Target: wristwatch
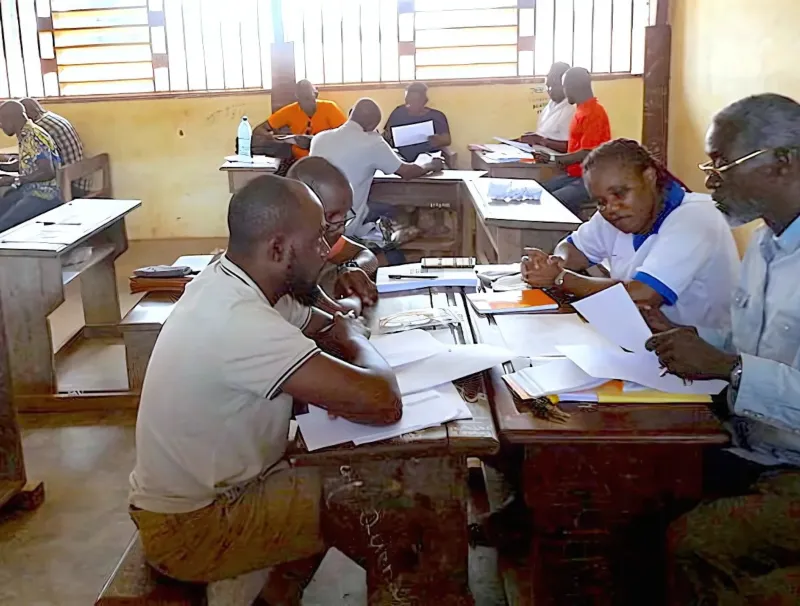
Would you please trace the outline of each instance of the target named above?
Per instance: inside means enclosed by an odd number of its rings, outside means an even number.
[[[552,153],[549,154],[549,159],[550,163],[555,163],[557,160],[556,155]]]
[[[558,287],[562,287],[564,283],[564,280],[568,270],[566,269],[562,269],[560,273],[558,274],[554,280],[554,285]]]
[[[348,269],[354,268],[358,270],[359,266],[357,262],[351,260],[339,265],[338,270],[340,273]]]
[[[738,392],[741,381],[743,369],[742,368],[742,360],[740,355],[736,362],[731,371],[730,376],[730,384],[735,396],[736,393]]]

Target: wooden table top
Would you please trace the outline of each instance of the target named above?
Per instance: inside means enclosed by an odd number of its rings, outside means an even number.
[[[484,223],[491,226],[515,229],[558,229],[567,230],[576,229],[581,225],[582,221],[546,190],[542,190],[541,199],[537,202],[505,202],[491,200],[488,194],[490,185],[494,182],[508,180],[500,179],[483,178],[465,183],[470,192],[476,212]],[[531,185],[538,186],[537,182],[533,180],[528,180]],[[516,178],[515,182],[527,182]]]
[[[486,373],[455,382],[474,416],[472,420],[450,422],[445,425],[411,433],[385,441],[355,447],[351,443],[308,453],[299,431],[286,455],[300,465],[340,464],[359,459],[394,458],[457,455],[464,456],[482,456],[496,453],[500,447],[488,400],[490,387]],[[466,309],[466,302],[460,289],[427,290],[382,297],[374,314],[374,324],[381,317],[403,311],[444,307],[451,307],[461,315],[463,321],[458,327],[430,331],[434,337],[446,343],[476,343],[475,337],[470,326]]]
[[[460,182],[473,181],[486,175],[486,171],[478,170],[446,170],[426,175],[410,180],[403,181],[413,183],[422,182]],[[402,181],[402,179],[399,175],[393,174],[388,175],[380,171],[376,171],[372,182],[383,182]]]
[[[57,257],[73,249],[122,219],[128,214],[141,206],[141,200],[93,199],[76,199],[36,217],[0,234],[0,256],[49,257]]]
[[[493,413],[501,439],[518,444],[575,443],[632,443],[647,444],[670,443],[697,444],[726,444],[730,438],[705,404],[685,403],[650,404],[605,404],[559,403],[560,409],[569,414],[569,419],[564,423],[545,420],[533,415],[529,406],[514,396],[502,380],[502,375],[515,370],[512,363],[490,370]],[[468,312],[479,341],[505,347],[505,342],[498,328],[490,317],[478,315],[469,305]]]

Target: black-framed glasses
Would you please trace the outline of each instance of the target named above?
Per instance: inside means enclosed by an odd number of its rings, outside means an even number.
[[[345,215],[344,219],[340,221],[332,222],[327,222],[326,228],[326,232],[329,233],[336,231],[344,227],[345,228],[347,227],[355,220],[356,216],[355,212],[350,208]]]

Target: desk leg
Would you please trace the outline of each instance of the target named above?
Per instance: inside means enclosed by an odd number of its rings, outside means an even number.
[[[4,257],[0,262],[0,303],[3,309],[3,321],[8,346],[12,385],[15,394],[49,394],[55,392],[55,376],[51,334],[47,316],[64,301],[60,260],[51,258]]]
[[[367,571],[369,602],[370,606],[387,606],[433,604],[440,606],[470,606],[474,604],[468,588],[468,560],[465,459],[444,457],[359,463],[352,467],[343,467],[326,474],[327,538],[338,548],[364,565]]]
[[[120,308],[115,268],[115,259],[109,256],[80,275],[81,290],[85,322],[88,328],[100,326],[117,327],[121,320]]]
[[[590,603],[596,606],[658,606],[663,600],[665,569],[664,557],[666,529],[670,521],[696,504],[702,496],[702,446],[682,444],[572,444],[528,447],[525,456],[523,484],[526,503],[531,510],[533,531],[528,567],[532,589],[525,604],[540,606]]]

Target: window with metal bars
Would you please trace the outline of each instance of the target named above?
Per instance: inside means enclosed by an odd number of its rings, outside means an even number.
[[[554,61],[566,61],[598,73],[642,73],[644,60],[644,35],[655,14],[655,0],[0,0],[0,97],[98,95],[166,92],[269,89],[272,83],[270,45],[277,40],[294,42],[296,76],[320,84],[352,84],[407,81],[528,77],[545,75]]]

